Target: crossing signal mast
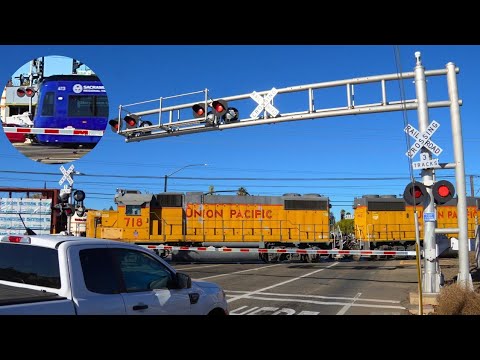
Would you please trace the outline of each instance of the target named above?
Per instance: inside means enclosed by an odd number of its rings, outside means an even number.
[[[467,216],[463,146],[459,106],[463,103],[458,97],[457,79],[456,75],[460,71],[452,62],[448,63],[444,69],[426,71],[421,62],[420,52],[415,52],[416,64],[413,72],[389,74],[294,86],[213,99],[209,89],[119,106],[118,118],[109,121],[113,131],[124,137],[126,142],[135,142],[160,138],[275,123],[349,115],[411,110],[417,110],[419,127],[419,131],[408,126],[405,130],[418,140],[406,154],[411,158],[420,151],[423,160],[415,164],[414,169],[422,169],[422,181],[407,185],[404,196],[405,200],[411,204],[424,204],[424,211],[433,215],[435,202],[440,203],[453,197],[455,191],[452,184],[434,181],[434,170],[455,169],[458,198],[457,206],[458,220],[458,228],[447,230],[459,233],[459,274],[457,278],[460,284],[472,288],[471,276],[469,272],[468,253]],[[439,163],[438,158],[433,159],[431,155],[439,155],[443,150],[429,139],[440,125],[436,121],[430,122],[428,116],[428,108],[450,107],[454,154],[454,163]],[[424,247],[425,259],[423,288],[425,293],[438,293],[440,285],[440,274],[436,250],[435,233],[442,233],[441,229],[435,229],[436,222],[428,221],[424,228]],[[346,93],[346,103],[343,107],[327,108],[315,107],[314,96],[324,89],[343,87]],[[414,79],[416,97],[411,99],[390,100],[387,96],[387,82]],[[446,76],[448,89],[449,99],[441,101],[427,101],[426,77]],[[273,101],[276,96],[286,96],[293,93],[305,93],[304,111],[291,111],[276,109]],[[378,83],[380,101],[375,103],[359,104],[354,101],[355,86]],[[202,96],[200,101],[185,101],[190,96]],[[298,96],[294,101],[298,106]],[[252,112],[252,99],[255,107]]]

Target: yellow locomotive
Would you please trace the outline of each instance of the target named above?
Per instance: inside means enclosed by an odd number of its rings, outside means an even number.
[[[188,246],[258,247],[263,248],[297,247],[301,249],[318,249],[331,247],[331,232],[334,220],[330,213],[330,204],[329,199],[318,194],[285,194],[281,196],[250,196],[205,194],[197,192],[177,193],[142,194],[138,191],[120,191],[114,199],[119,209],[112,211],[89,211],[87,221],[87,236],[108,239],[112,239],[140,244],[162,244]],[[304,255],[307,261],[316,260],[316,256]],[[272,254],[261,254],[270,259]]]
[[[364,249],[382,249],[415,250],[415,226],[413,206],[407,205],[403,198],[398,198],[394,195],[366,195],[354,199],[354,224],[356,240],[362,242]],[[457,197],[444,204],[437,206],[437,228],[458,228],[457,215]],[[468,233],[468,238],[474,238],[476,226],[480,218],[480,198],[467,197]],[[423,205],[416,206],[421,238],[423,234]],[[448,238],[456,234],[447,234]]]

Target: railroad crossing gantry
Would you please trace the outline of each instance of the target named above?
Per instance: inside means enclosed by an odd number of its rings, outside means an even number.
[[[427,133],[430,125],[428,108],[450,107],[450,111],[454,154],[454,161],[450,163],[441,163],[431,157],[436,154],[422,144],[420,151],[422,160],[417,168],[422,168],[422,181],[427,189],[428,195],[423,205],[426,213],[434,214],[435,208],[432,187],[435,182],[433,171],[443,169],[455,169],[456,183],[458,198],[457,206],[458,228],[436,229],[436,220],[426,219],[424,229],[424,257],[423,292],[434,294],[439,292],[441,275],[438,260],[436,235],[446,233],[458,233],[459,241],[459,265],[458,284],[473,289],[471,276],[469,271],[465,172],[460,113],[459,107],[462,103],[458,96],[457,80],[456,75],[460,70],[450,61],[444,69],[425,71],[420,58],[420,52],[415,52],[416,64],[413,72],[371,76],[351,79],[301,85],[221,98],[213,101],[208,89],[179,95],[119,106],[118,119],[110,120],[110,124],[115,132],[124,137],[126,142],[134,142],[172,136],[176,136],[266,124],[340,116],[410,110],[418,110],[418,128],[421,134]],[[314,96],[317,90],[344,87],[346,94],[346,105],[342,107],[328,108],[315,107]],[[414,79],[415,84],[416,98],[407,100],[387,100],[387,81],[401,81],[405,79]],[[305,111],[283,112],[275,107],[273,100],[275,96],[290,93],[306,93]],[[449,100],[429,102],[427,96],[426,77],[446,75]],[[365,104],[356,104],[354,96],[355,85],[378,83],[380,92],[380,102]],[[256,106],[248,117],[242,118],[239,111],[240,106],[230,106],[239,103],[253,100]],[[202,97],[195,102],[181,101],[192,96]],[[166,102],[179,102],[183,103],[166,106]],[[413,157],[417,151],[412,154],[406,156]],[[126,116],[122,119],[124,112]]]

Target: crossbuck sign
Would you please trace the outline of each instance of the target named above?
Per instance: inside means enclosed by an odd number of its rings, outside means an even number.
[[[438,156],[442,153],[443,149],[432,141],[430,139],[431,137],[441,125],[437,121],[432,121],[425,131],[421,133],[416,128],[411,125],[407,125],[404,130],[407,133],[411,136],[416,139],[416,141],[407,152],[406,155],[411,158],[413,158],[423,146],[428,150],[434,155]]]
[[[258,103],[258,105],[250,115],[251,118],[257,118],[264,109],[274,117],[275,117],[279,114],[279,110],[277,109],[270,103],[278,92],[277,88],[273,88],[263,97],[254,91],[250,96],[252,99]]]
[[[59,182],[59,185],[62,185],[66,179],[71,187],[73,184],[73,180],[70,174],[73,173],[74,169],[74,165],[72,164],[67,171],[62,165],[60,168],[60,169],[63,174],[63,176]]]

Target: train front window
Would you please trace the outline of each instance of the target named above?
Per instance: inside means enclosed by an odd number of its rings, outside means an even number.
[[[108,101],[107,96],[93,96],[77,95],[69,96],[68,109],[68,116],[73,117],[108,117]]]
[[[53,92],[47,92],[43,100],[42,107],[41,115],[44,116],[54,116],[54,101],[55,93]]]

